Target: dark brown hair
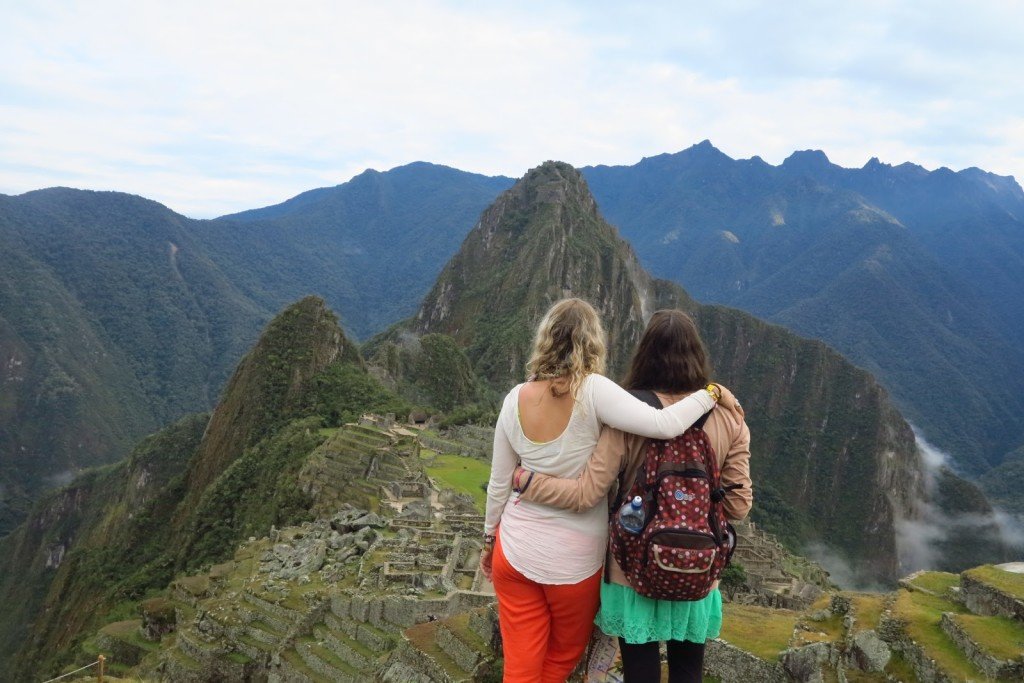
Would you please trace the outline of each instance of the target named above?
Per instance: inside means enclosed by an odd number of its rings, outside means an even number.
[[[633,355],[630,367],[622,385],[627,389],[645,389],[671,393],[683,393],[700,389],[707,384],[711,375],[711,367],[705,348],[693,319],[684,312],[677,310],[659,310],[653,314]]]

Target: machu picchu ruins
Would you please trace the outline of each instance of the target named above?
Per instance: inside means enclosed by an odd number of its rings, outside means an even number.
[[[476,486],[485,484],[487,428],[442,429],[397,423],[392,416],[369,416],[331,432],[303,468],[301,480],[315,499],[316,519],[244,541],[230,560],[173,581],[166,597],[143,602],[141,618],[110,623],[88,641],[86,651],[107,653],[113,670],[134,680],[316,682],[386,681],[392,683],[500,680],[500,636],[492,587],[479,570],[481,508],[468,481],[434,469],[441,458],[455,458],[459,468],[482,465]],[[1024,680],[1024,578],[1019,567],[981,567],[958,575],[923,571],[905,578],[896,593],[860,593],[837,590],[821,566],[793,554],[752,522],[739,523],[735,562],[743,568],[743,582],[723,586],[726,617],[721,639],[710,642],[705,666],[710,681],[949,681]]]

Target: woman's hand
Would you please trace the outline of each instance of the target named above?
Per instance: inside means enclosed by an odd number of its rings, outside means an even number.
[[[483,574],[490,582],[492,579],[492,572],[493,568],[492,564],[493,560],[493,546],[485,546],[480,555],[480,567]]]
[[[522,491],[522,487],[523,477],[530,471],[523,468],[521,464],[514,469],[511,487],[513,492],[518,493]]]
[[[481,571],[488,580],[491,580],[492,574],[493,553],[496,540],[496,535],[485,534],[482,548],[480,556],[480,563]]]

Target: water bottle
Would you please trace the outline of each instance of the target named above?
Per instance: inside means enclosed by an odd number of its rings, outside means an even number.
[[[619,522],[624,530],[632,534],[639,534],[643,529],[645,525],[645,516],[643,508],[643,500],[641,496],[635,496],[632,500],[625,503],[620,509],[618,514]]]

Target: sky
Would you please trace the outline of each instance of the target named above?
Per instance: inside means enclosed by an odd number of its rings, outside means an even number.
[[[646,156],[681,150],[706,138],[735,159],[757,155],[775,165],[799,149],[823,149],[834,163],[857,168],[873,156],[894,164],[910,161],[931,168],[976,166],[1024,181],[1024,2],[1016,0],[934,1],[643,2],[315,1],[0,0],[0,195],[59,185],[142,194],[188,216],[206,218],[277,203],[306,190],[344,182],[367,168],[384,170],[421,159],[483,174],[517,177],[548,158],[578,165],[633,164]]]

